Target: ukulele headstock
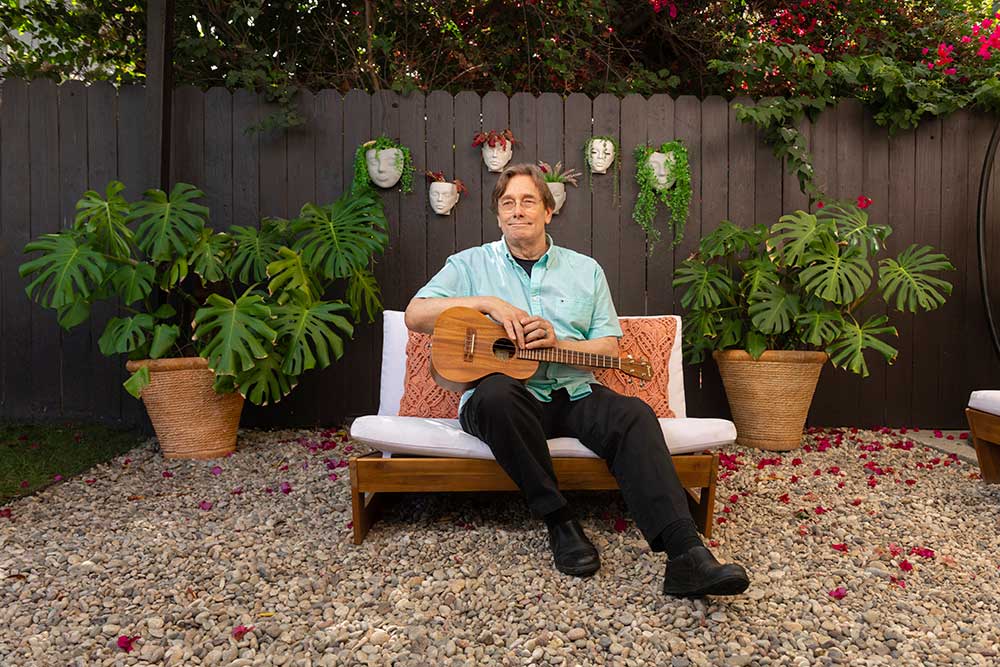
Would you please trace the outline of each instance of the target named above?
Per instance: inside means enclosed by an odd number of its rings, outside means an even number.
[[[651,380],[653,375],[652,366],[646,359],[636,359],[630,354],[621,358],[620,363],[620,370],[625,373],[641,380]]]

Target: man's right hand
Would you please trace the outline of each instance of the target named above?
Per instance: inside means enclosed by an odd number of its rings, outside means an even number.
[[[509,338],[516,343],[518,348],[525,348],[524,332],[521,322],[532,317],[529,313],[497,297],[487,297],[483,312],[499,323],[503,325]]]

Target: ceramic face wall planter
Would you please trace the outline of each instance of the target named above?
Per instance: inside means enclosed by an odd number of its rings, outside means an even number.
[[[560,182],[546,182],[555,200],[555,208],[552,214],[558,214],[566,200],[566,193],[565,184]]]
[[[499,173],[511,161],[513,149],[512,143],[508,141],[505,146],[501,146],[498,141],[495,146],[490,146],[486,144],[482,144],[482,153],[484,161],[489,171]]]
[[[457,203],[460,197],[456,184],[451,182],[433,182],[429,184],[428,192],[431,208],[436,214],[444,216],[450,215],[451,211]]]
[[[373,183],[382,188],[390,188],[398,182],[402,174],[403,156],[402,151],[396,148],[380,149],[381,150],[370,149],[365,152],[368,173]]]
[[[653,171],[656,181],[658,189],[665,190],[670,188],[674,183],[673,169],[676,159],[673,152],[666,153],[658,152],[654,152],[649,156],[648,161]]]
[[[591,142],[589,153],[587,157],[592,173],[601,174],[605,174],[613,163],[615,158],[615,147],[613,142],[605,139],[595,139]]]

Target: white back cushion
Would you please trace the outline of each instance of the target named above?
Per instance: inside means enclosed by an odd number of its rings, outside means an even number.
[[[408,331],[405,325],[403,312],[386,310],[383,314],[383,345],[381,374],[379,415],[390,416],[398,415],[399,406],[404,389],[406,358],[405,352],[408,339]],[[686,418],[684,390],[682,350],[682,324],[680,316],[671,316],[677,321],[676,334],[671,351],[668,369],[668,398],[670,406],[677,418]],[[627,316],[619,319],[640,319],[653,316]]]

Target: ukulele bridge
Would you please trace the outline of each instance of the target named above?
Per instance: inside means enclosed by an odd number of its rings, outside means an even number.
[[[472,362],[474,355],[476,336],[476,330],[470,326],[466,331],[463,357],[465,362]]]

